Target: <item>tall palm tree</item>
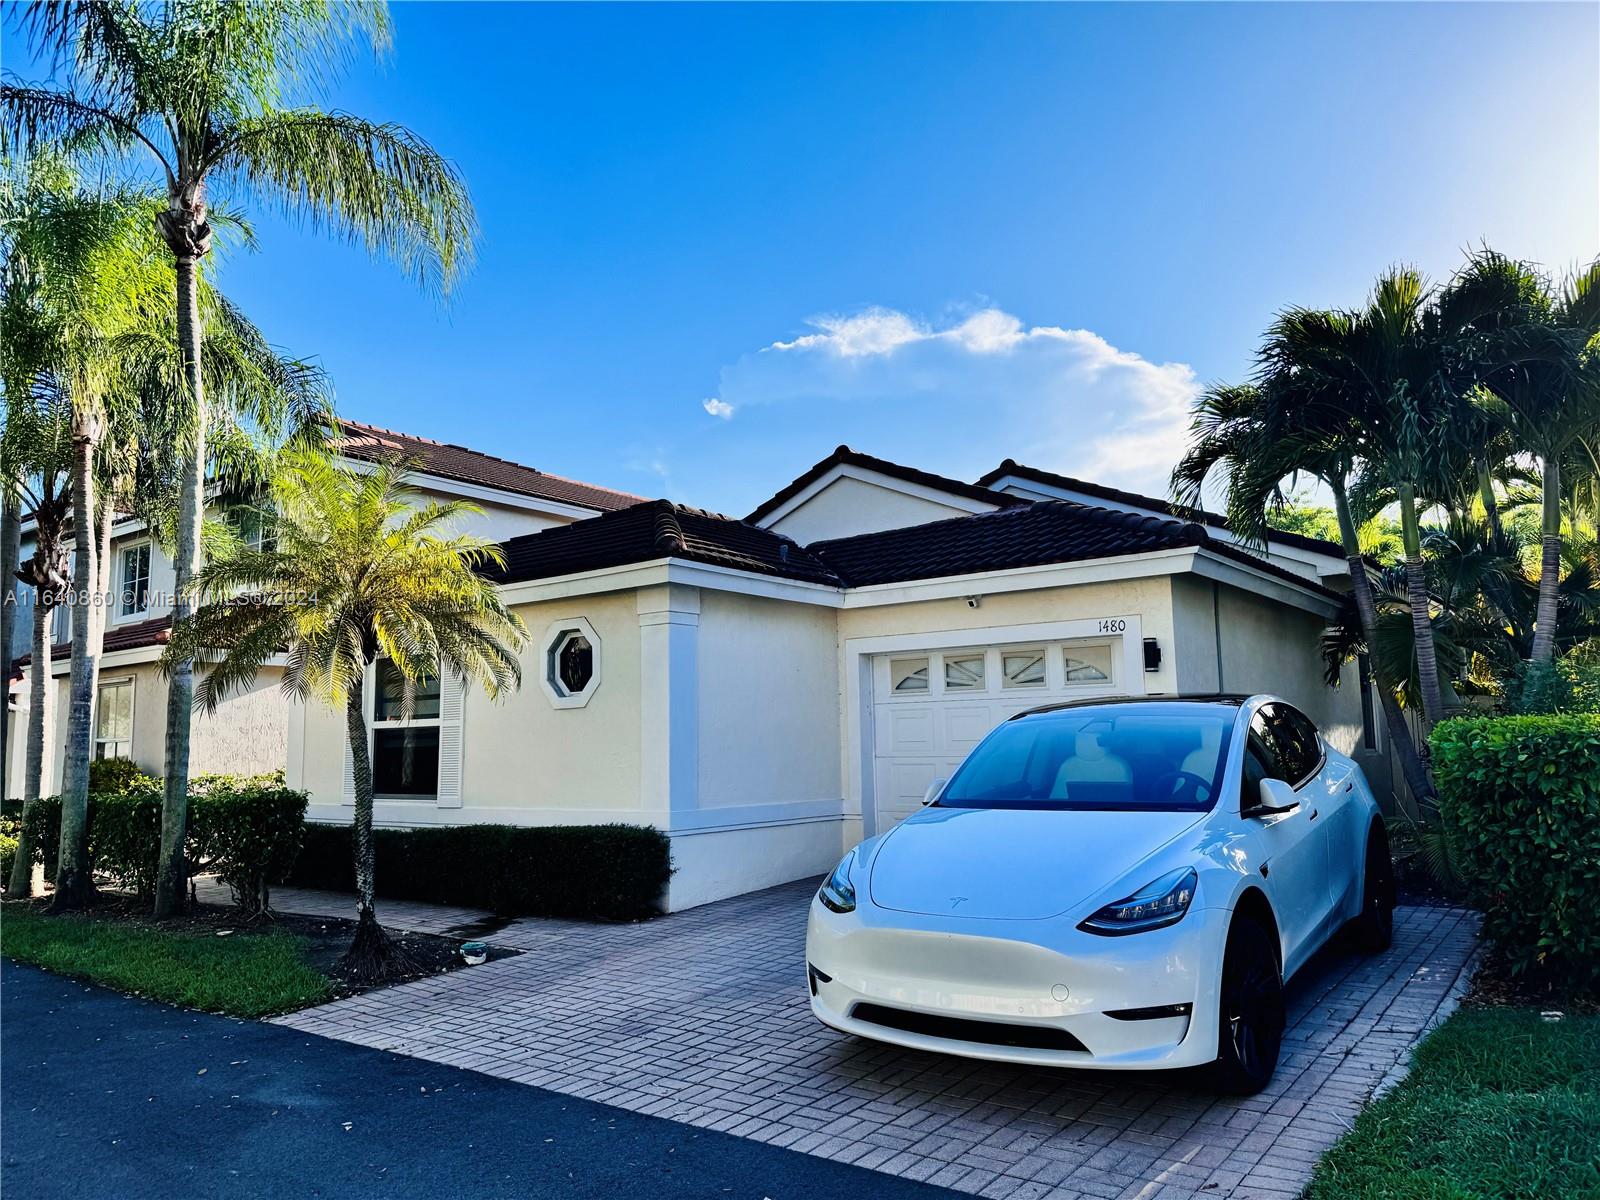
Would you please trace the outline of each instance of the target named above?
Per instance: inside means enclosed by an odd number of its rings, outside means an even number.
[[[369,0],[165,0],[161,3],[77,2],[31,4],[22,22],[40,51],[55,56],[68,82],[67,90],[9,84],[0,89],[0,145],[65,144],[142,153],[157,164],[166,186],[167,205],[155,218],[176,266],[177,337],[194,412],[176,541],[176,616],[189,613],[199,551],[206,463],[206,402],[201,367],[202,324],[197,284],[199,267],[211,246],[210,192],[231,190],[266,201],[293,218],[364,244],[372,253],[392,259],[419,282],[447,289],[470,260],[476,220],[456,169],[413,133],[399,125],[370,122],[346,113],[284,105],[295,88],[315,94],[335,78],[348,50],[364,41],[379,55],[392,43],[387,5]],[[156,894],[156,913],[168,914],[183,904],[182,840],[187,798],[192,664],[173,663],[167,719],[162,864]]]
[[[106,590],[100,544],[109,528],[109,510],[96,500],[98,433],[128,398],[111,384],[111,339],[121,330],[163,311],[172,273],[155,252],[145,197],[124,188],[83,189],[60,163],[43,161],[25,165],[0,193],[0,242],[6,254],[1,297],[7,335],[0,351],[0,374],[10,398],[44,399],[43,408],[56,415],[64,407],[70,423],[71,531],[74,547],[71,590],[72,646],[67,745],[62,782],[62,860],[57,873],[57,903],[64,908],[83,902],[90,889],[85,850],[90,722],[98,664],[98,631],[104,608],[90,599]],[[49,578],[54,564],[40,561],[39,583]]]
[[[1530,662],[1550,662],[1554,659],[1559,620],[1562,537],[1563,463],[1575,459],[1581,464],[1592,463],[1600,435],[1600,259],[1578,272],[1557,291],[1538,268],[1486,249],[1474,254],[1465,268],[1441,295],[1440,310],[1451,318],[1449,331],[1462,346],[1457,355],[1473,372],[1471,396],[1482,413],[1522,449],[1538,458],[1542,472],[1541,559],[1537,613]]]
[[[159,532],[163,507],[172,507],[159,486],[181,475],[184,437],[191,413],[174,336],[172,266],[148,218],[150,197],[133,192],[85,190],[61,163],[28,163],[0,199],[6,267],[0,277],[0,310],[7,332],[0,358],[8,405],[7,442],[23,456],[25,474],[39,477],[38,553],[28,566],[45,614],[65,596],[73,597],[68,733],[62,782],[63,824],[56,902],[65,908],[82,902],[90,888],[85,850],[90,727],[110,588],[110,528],[116,511],[142,516]],[[324,424],[331,409],[320,369],[280,357],[227,299],[202,285],[199,303],[217,333],[206,342],[200,370],[228,436],[216,442],[214,458],[237,474],[284,436]],[[69,507],[75,553],[71,591],[54,582],[63,549],[54,545]],[[30,672],[37,688],[49,679],[47,638]],[[30,761],[28,790],[38,791],[38,775]],[[67,482],[59,486],[52,472],[66,465]],[[63,445],[70,451],[65,465],[58,458]]]
[[[429,502],[404,487],[405,464],[393,460],[361,474],[305,453],[292,459],[271,490],[275,546],[215,554],[199,574],[201,606],[175,628],[164,660],[168,669],[188,657],[210,662],[197,697],[208,708],[252,681],[269,658],[288,651],[282,688],[297,701],[315,698],[344,711],[355,784],[354,845],[358,927],[345,964],[356,978],[380,979],[392,969],[398,953],[376,920],[374,903],[373,782],[363,698],[369,670],[381,655],[397,668],[403,681],[402,710],[409,713],[416,684],[445,675],[479,683],[492,697],[521,682],[517,652],[526,636],[522,622],[503,605],[494,586],[476,569],[501,560],[498,547],[478,537],[445,532],[459,516],[475,511],[469,504]]]
[[[22,821],[17,852],[4,892],[9,899],[30,895],[34,851],[28,814],[42,793],[44,765],[52,730],[51,624],[54,608],[69,584],[69,557],[63,533],[70,508],[70,406],[44,381],[18,381],[6,356],[5,443],[19,476],[22,497],[29,503],[34,523],[34,551],[14,574],[33,589],[28,724],[25,735]]]
[[[1349,567],[1358,618],[1370,644],[1376,644],[1379,617],[1368,566],[1361,547],[1360,526],[1351,504],[1350,481],[1356,469],[1357,441],[1353,414],[1322,390],[1320,379],[1284,367],[1275,354],[1264,385],[1215,385],[1196,399],[1189,448],[1172,474],[1172,495],[1179,506],[1198,509],[1207,483],[1221,477],[1229,525],[1250,544],[1265,547],[1272,511],[1284,502],[1283,481],[1302,473],[1322,481],[1332,493],[1339,534]],[[1376,689],[1388,732],[1410,793],[1418,803],[1431,804],[1435,790],[1395,694],[1394,679],[1380,670]]]

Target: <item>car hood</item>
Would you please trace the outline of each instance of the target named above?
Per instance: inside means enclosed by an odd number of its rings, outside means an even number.
[[[1206,817],[1201,812],[1061,811],[932,807],[911,816],[884,838],[870,866],[870,897],[876,906],[899,911],[969,918],[1028,920],[1057,916],[1112,883],[1154,851]],[[1148,881],[1132,880],[1130,891]]]

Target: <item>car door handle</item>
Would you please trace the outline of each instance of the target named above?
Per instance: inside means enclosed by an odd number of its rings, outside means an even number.
[[[1353,791],[1353,782],[1347,782],[1344,789],[1346,793]]]
[[[1319,815],[1319,810],[1314,808],[1313,808],[1309,814],[1308,821],[1315,821]]]

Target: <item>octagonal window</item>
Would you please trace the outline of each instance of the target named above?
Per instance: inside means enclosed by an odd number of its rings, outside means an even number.
[[[594,657],[592,644],[581,632],[571,631],[560,636],[551,651],[553,681],[558,690],[569,696],[581,693],[594,678]]]
[[[600,641],[591,625],[581,617],[570,617],[552,624],[544,640],[543,688],[552,703],[559,708],[584,707],[597,686],[600,669]]]

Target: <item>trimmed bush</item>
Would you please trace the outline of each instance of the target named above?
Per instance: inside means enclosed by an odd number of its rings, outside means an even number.
[[[191,875],[214,870],[232,890],[237,903],[252,914],[266,910],[270,885],[282,881],[298,855],[308,795],[286,788],[281,772],[257,777],[199,776],[191,784],[186,851]],[[89,856],[92,870],[109,876],[121,888],[149,898],[154,892],[159,865],[162,788],[160,781],[140,773],[124,791],[89,795]],[[61,799],[42,796],[28,813],[38,860],[44,862],[47,878],[52,878],[59,852]]]
[[[271,885],[288,876],[301,849],[308,794],[285,787],[282,772],[258,777],[204,776],[195,779],[191,789],[188,847],[191,874],[213,869],[231,889],[236,903],[251,914],[268,911]]]
[[[374,830],[376,886],[378,896],[490,909],[499,914],[618,920],[635,919],[659,914],[661,894],[671,874],[669,840],[653,828],[624,825],[523,827],[485,824],[442,828]],[[294,885],[350,892],[354,887],[351,827],[308,824],[302,852],[288,881]]]
[[[1457,835],[1473,897],[1485,912],[1485,932],[1502,946],[1515,973],[1539,967],[1582,980],[1600,980],[1600,844],[1600,716],[1525,716],[1455,719],[1438,724],[1432,735],[1433,761],[1442,817]]]
[[[0,833],[0,886],[3,886],[3,881],[8,881],[19,843],[16,837],[9,834]]]
[[[92,759],[89,766],[89,792],[94,793],[107,793],[124,791],[141,781],[153,780],[153,777],[144,772],[130,759],[122,757]]]
[[[131,777],[125,790],[90,793],[89,858],[94,869],[110,876],[121,888],[146,898],[154,895],[159,863],[161,817],[163,794],[161,783],[146,775]]]

